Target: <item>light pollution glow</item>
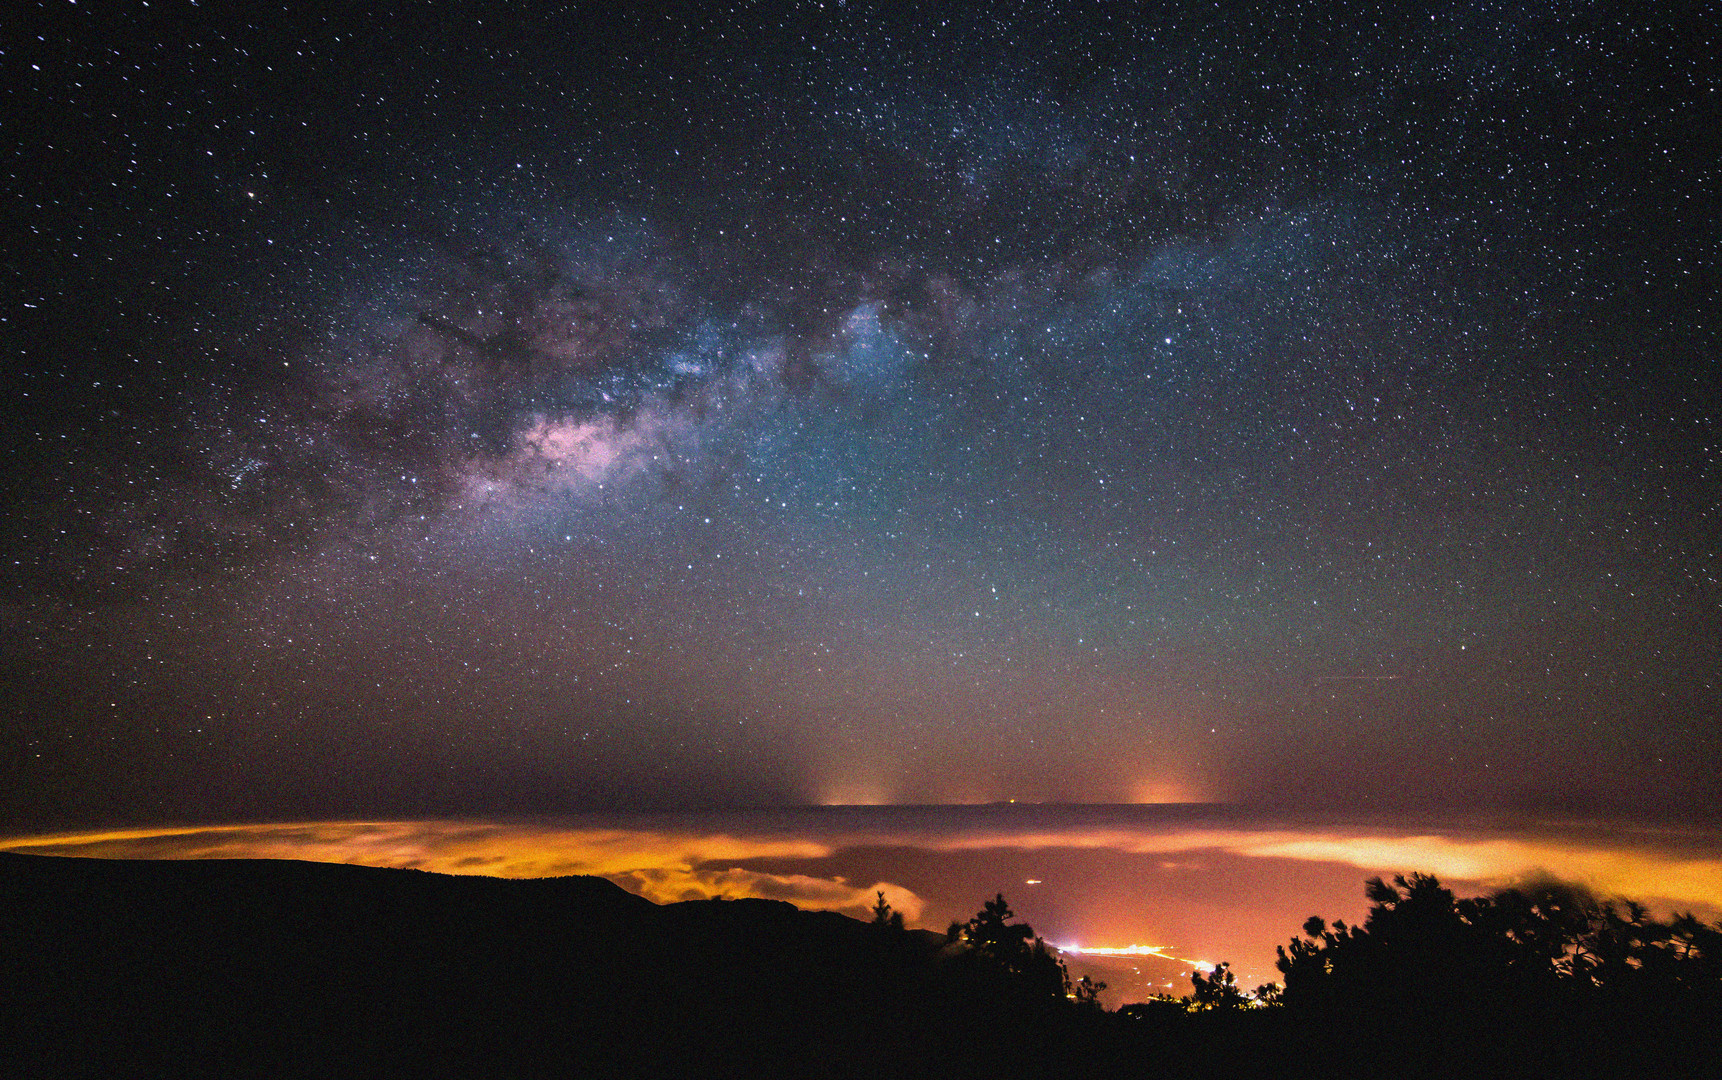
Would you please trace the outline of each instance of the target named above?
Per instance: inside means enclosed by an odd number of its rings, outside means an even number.
[[[1050,941],[1102,943],[1058,946],[1073,955],[1161,960],[1206,969],[1213,962],[1184,959],[1191,955],[1228,957],[1241,975],[1261,982],[1273,977],[1270,952],[1313,913],[1354,919],[1361,913],[1363,877],[1425,870],[1467,893],[1553,875],[1583,884],[1603,896],[1630,896],[1663,909],[1722,913],[1722,844],[1708,835],[1554,827],[1501,831],[1266,823],[1194,828],[1112,814],[1105,823],[1060,820],[1054,808],[994,809],[940,818],[933,807],[917,816],[887,809],[552,821],[343,821],[121,829],[0,839],[0,850],[48,855],[147,859],[284,858],[515,878],[595,874],[658,903],[717,897],[759,897],[865,918],[880,891],[910,924],[937,929],[972,912],[986,895],[1024,881],[1016,863],[1068,868],[1036,874],[1037,886],[1011,902]],[[1172,941],[1162,945],[1107,945],[1108,939]]]
[[[1079,946],[1074,944],[1060,943],[1056,945],[1062,951],[1085,955],[1122,956],[1154,956],[1177,960],[1182,959],[1167,954],[1165,946],[1153,946],[1135,945],[1116,947]]]
[[[1100,957],[1152,957],[1190,966],[1201,971],[1212,971],[1217,965],[1210,961],[1190,959],[1173,955],[1166,946],[1131,945],[1110,947],[1100,946],[1085,946],[1068,943],[1048,942],[1061,952],[1077,956]]]

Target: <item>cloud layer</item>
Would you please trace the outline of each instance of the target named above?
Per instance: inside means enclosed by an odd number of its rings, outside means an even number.
[[[912,923],[934,914],[921,893],[948,888],[938,877],[979,859],[1063,852],[1100,858],[1114,877],[1152,865],[1167,873],[1203,872],[1217,859],[1241,860],[1268,869],[1286,862],[1355,868],[1355,877],[1425,870],[1466,888],[1488,889],[1548,876],[1581,883],[1603,895],[1622,895],[1674,908],[1722,912],[1722,838],[1695,832],[1600,830],[1566,826],[1517,829],[1407,829],[1365,824],[1245,822],[1198,827],[1145,820],[1132,824],[1084,822],[1020,824],[958,813],[942,824],[923,815],[918,823],[884,808],[876,814],[735,816],[648,823],[422,821],[301,823],[123,830],[0,839],[0,850],[67,856],[115,858],[289,858],[517,878],[596,874],[659,903],[718,897],[761,897],[863,917],[879,892]],[[828,869],[863,852],[893,852],[895,861],[915,864],[928,880],[856,882],[847,875],[792,871],[796,864]],[[1116,882],[1093,882],[1096,894]],[[1144,863],[1133,856],[1167,856]]]

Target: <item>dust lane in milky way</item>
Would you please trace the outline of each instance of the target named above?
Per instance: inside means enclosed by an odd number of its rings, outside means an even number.
[[[0,820],[24,823],[362,818],[831,803],[1181,802],[1683,816],[1716,803],[1722,753],[1714,279],[1717,90],[1708,54],[1670,22],[1594,4],[1482,13],[1460,4],[1363,13],[1082,6],[956,16],[852,5],[533,18],[475,8],[449,20],[402,12],[248,22],[241,13],[39,13],[7,58],[22,108],[7,202],[6,392]]]

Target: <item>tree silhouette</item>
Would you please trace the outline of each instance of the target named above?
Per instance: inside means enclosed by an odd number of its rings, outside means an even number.
[[[970,919],[963,929],[964,940],[971,948],[1008,966],[1015,957],[1026,950],[1033,933],[1030,925],[1007,923],[1015,915],[1000,892],[993,900],[985,902],[983,909]]]
[[[1710,927],[1688,914],[1663,922],[1632,901],[1602,901],[1580,886],[1544,880],[1477,898],[1459,899],[1430,875],[1368,881],[1369,914],[1360,928],[1310,918],[1301,937],[1280,948],[1278,967],[1285,977],[1284,1012],[1304,1030],[1358,1030],[1367,1036],[1352,1049],[1320,1047],[1338,1073],[1364,1068],[1362,1043],[1422,1062],[1431,1075],[1453,1071],[1453,1044],[1467,1047],[1464,1069],[1480,1075],[1518,1075],[1531,1068],[1589,1075],[1722,1075],[1722,1047],[1711,1033],[1722,1028],[1722,925]]]
[[[882,930],[901,931],[905,929],[904,916],[899,912],[894,910],[891,904],[887,901],[883,890],[876,890],[877,899],[871,910],[873,915],[870,925]]]
[[[1245,1006],[1246,998],[1237,985],[1235,973],[1230,970],[1229,962],[1221,962],[1206,977],[1199,969],[1192,972],[1193,993],[1189,1006],[1194,1012],[1215,1009],[1233,1009]]]
[[[1063,998],[1067,996],[1068,976],[1064,965],[1033,932],[1032,927],[1024,923],[1009,923],[1014,913],[1001,893],[985,903],[982,910],[960,927],[961,938],[973,956],[987,966],[1013,977],[1016,984],[1033,997]]]

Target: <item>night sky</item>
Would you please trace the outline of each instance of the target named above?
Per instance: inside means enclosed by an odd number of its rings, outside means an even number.
[[[856,803],[1233,801],[1272,807],[1693,817],[1722,803],[1722,453],[1717,192],[1722,189],[1722,71],[1711,27],[1610,3],[1163,5],[701,5],[681,13],[628,5],[371,7],[58,3],[0,15],[0,342],[4,342],[0,554],[0,817],[11,825]]]

